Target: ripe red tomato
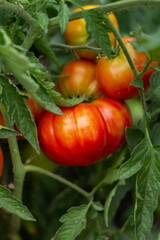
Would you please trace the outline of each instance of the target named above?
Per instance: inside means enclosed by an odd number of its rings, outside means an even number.
[[[3,155],[1,147],[0,148],[0,177],[2,175],[3,167]]]
[[[79,19],[70,21],[69,22],[66,28],[65,33],[65,37],[67,44],[75,46],[85,45],[87,43],[89,35],[86,30],[86,23],[84,19],[83,18]],[[77,50],[75,51],[77,55],[81,58],[89,59],[92,60],[96,58],[97,54],[97,52],[89,50],[83,49],[79,50]],[[117,29],[119,29],[117,20],[114,14],[110,12],[109,16],[110,20],[111,20]],[[82,7],[84,10],[94,8],[99,7],[99,5],[86,5]],[[115,38],[113,34],[114,33],[109,33],[111,44],[114,42]],[[74,11],[81,11],[81,9],[79,8]]]
[[[133,98],[139,95],[139,90],[135,87],[130,85],[130,84],[135,78],[131,68],[121,48],[118,56],[110,60],[105,56],[102,57],[99,61],[97,65],[96,72],[97,79],[104,93],[110,97],[120,99],[128,99]],[[133,46],[130,42],[136,40],[136,38],[132,37],[124,37],[126,38],[122,38],[135,66],[139,72],[142,70],[144,65],[147,58],[145,54],[141,52],[136,52],[136,51]],[[146,90],[148,89],[150,85],[149,80],[152,74],[156,70],[150,69],[145,72],[141,79],[144,81],[144,89]],[[152,65],[158,66],[158,63],[154,61],[149,65],[149,69]]]
[[[102,98],[89,103],[82,103],[73,107],[61,108],[61,109],[66,116],[57,115],[50,112],[46,112],[39,121],[38,130],[39,141],[44,152],[51,160],[57,163],[67,165],[88,165],[100,160],[120,147],[124,142],[126,126],[130,127],[132,123],[129,110],[125,104],[114,99]]]
[[[72,97],[83,96],[87,97],[91,96],[95,98],[102,96],[104,96],[104,93],[102,92],[96,79],[96,63],[91,61],[82,59],[78,60],[77,59],[69,62],[63,69],[61,73],[61,75],[67,75],[69,76],[59,78],[56,85],[57,90],[65,97],[67,98]]]

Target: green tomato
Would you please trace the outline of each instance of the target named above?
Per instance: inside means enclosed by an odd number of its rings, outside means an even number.
[[[58,168],[58,164],[56,164],[49,159],[43,152],[40,148],[40,154],[36,153],[36,152],[30,144],[26,141],[21,141],[19,145],[21,155],[23,162],[26,162],[27,160],[31,160],[31,164],[42,168],[52,172],[54,171]]]

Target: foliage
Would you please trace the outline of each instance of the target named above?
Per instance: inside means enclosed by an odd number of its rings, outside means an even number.
[[[86,4],[97,4],[97,1],[69,0],[36,0],[0,0],[0,109],[5,122],[5,126],[0,125],[0,143],[4,157],[4,165],[3,174],[0,180],[0,234],[4,240],[22,239],[41,240],[53,239],[58,240],[80,240],[84,239],[91,240],[136,240],[159,239],[160,215],[160,121],[159,117],[160,109],[160,72],[158,67],[152,67],[157,71],[150,77],[150,88],[144,93],[143,83],[141,79],[141,73],[136,73],[135,80],[130,84],[139,88],[140,96],[131,102],[126,101],[133,116],[133,128],[126,128],[126,144],[117,151],[98,162],[88,166],[63,166],[53,163],[51,170],[32,164],[32,160],[41,152],[37,132],[37,126],[34,120],[32,112],[24,100],[28,97],[23,93],[24,89],[47,111],[60,115],[64,115],[60,107],[71,107],[89,99],[81,97],[66,99],[56,90],[56,83],[63,68],[70,60],[77,58],[73,46],[65,45],[64,34],[67,24],[70,19],[84,18],[86,22],[86,28],[89,35],[89,43],[94,43],[94,49],[101,55],[106,55],[109,59],[116,57],[119,51],[118,44],[112,47],[108,33],[113,32],[117,38],[131,34],[139,39],[132,44],[136,50],[147,54],[147,62],[142,71],[146,70],[152,60],[160,62],[159,0],[133,1],[99,0],[98,4],[102,5],[99,9],[85,10],[73,13],[74,9]],[[116,32],[103,13],[114,11],[119,23],[120,34]],[[25,140],[33,149],[29,158],[25,153]],[[22,134],[25,138],[24,142],[17,142],[18,137]],[[15,220],[15,231],[10,227]],[[137,114],[137,104],[141,108]],[[128,57],[128,63],[133,65]],[[134,74],[137,71],[132,66]],[[14,130],[15,124],[18,130]]]

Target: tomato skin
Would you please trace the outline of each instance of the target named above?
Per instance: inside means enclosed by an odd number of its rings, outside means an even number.
[[[131,68],[121,48],[119,54],[117,57],[116,57],[110,60],[105,56],[102,57],[99,61],[97,65],[96,72],[97,79],[104,93],[110,97],[118,99],[128,99],[136,97],[139,95],[139,90],[135,87],[130,85],[130,84],[135,78]],[[135,66],[139,72],[142,70],[147,58],[145,54],[141,52],[136,52],[134,48],[130,42],[136,40],[136,38],[132,37],[124,37],[126,38],[122,38]],[[146,91],[150,86],[149,80],[151,76],[155,71],[156,70],[150,69],[145,72],[141,79],[144,81],[144,90]],[[154,65],[158,67],[158,63],[155,61],[150,64],[148,68],[149,68]]]
[[[90,103],[82,103],[73,107],[67,108],[61,108],[62,112],[67,116],[58,115],[48,112],[45,113],[40,120],[38,127],[38,135],[41,147],[46,155],[53,161],[59,164],[75,166],[88,165],[98,161],[102,159],[109,154],[114,151],[124,143],[125,127],[131,125],[130,113],[128,109],[125,104],[121,103],[116,104],[117,100],[110,99],[106,98],[102,98],[94,101]],[[122,116],[125,111],[127,115],[128,114],[126,118]],[[129,124],[124,120],[128,118],[129,120]],[[124,107],[124,105],[126,109],[121,113],[121,111]],[[120,105],[122,107],[117,107]],[[114,130],[115,127],[117,131]],[[112,122],[113,119],[114,125]],[[119,117],[117,120],[117,116]]]
[[[1,147],[0,148],[0,177],[2,175],[3,167],[3,155]]]
[[[63,77],[58,79],[56,86],[58,91],[65,97],[67,98],[72,97],[83,96],[87,97],[91,96],[96,97],[104,96],[104,94],[100,88],[99,84],[96,78],[96,63],[92,61],[81,59],[80,60],[76,59],[71,61],[62,69],[61,75],[70,75],[67,77]]]
[[[73,20],[68,22],[65,32],[65,37],[67,44],[75,46],[85,45],[89,36],[89,35],[86,30],[86,23],[84,19],[82,17],[81,19]],[[81,49],[82,50],[77,50],[75,51],[77,55],[81,58],[83,58],[93,60],[97,57],[97,52],[91,50]],[[118,30],[119,29],[117,20],[114,14],[110,12],[109,17],[110,19]],[[82,7],[84,10],[89,9],[95,8],[101,6],[99,5],[86,5]],[[113,33],[109,33],[111,44],[113,44],[115,39]],[[81,11],[81,9],[79,8],[74,11]]]

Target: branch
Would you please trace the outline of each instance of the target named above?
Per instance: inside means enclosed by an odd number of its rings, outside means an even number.
[[[14,13],[19,16],[23,18],[30,26],[34,26],[36,22],[36,20],[29,15],[26,11],[19,6],[15,4],[10,3],[3,0],[1,0],[0,3],[0,11],[3,11],[1,10]]]
[[[156,7],[156,6],[160,7],[160,0],[122,0],[122,1],[106,4],[99,7],[93,9],[99,10],[97,11],[100,13],[106,13],[123,10],[132,8],[140,6],[152,6]],[[69,18],[69,20],[73,20],[84,17],[82,16],[83,12],[81,11],[77,12],[70,13]],[[57,17],[53,17],[55,18],[50,19],[49,24],[49,28],[51,28],[59,25],[59,18]],[[87,11],[91,11],[89,10],[84,10]]]

